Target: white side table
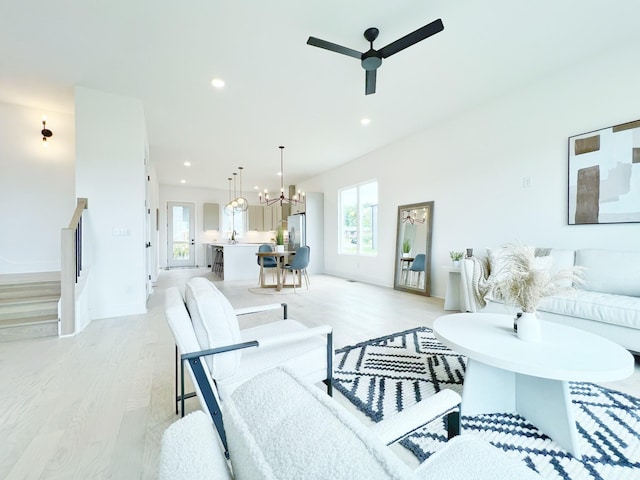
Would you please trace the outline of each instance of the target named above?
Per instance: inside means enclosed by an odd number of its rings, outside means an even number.
[[[445,297],[444,310],[448,311],[450,310],[465,311],[464,307],[465,303],[462,296],[463,292],[461,285],[462,280],[460,267],[455,267],[443,266],[442,268],[448,271],[448,279]]]

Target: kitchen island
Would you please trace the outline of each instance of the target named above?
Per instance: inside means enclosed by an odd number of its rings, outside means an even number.
[[[248,243],[238,243],[234,244],[224,243],[212,243],[207,245],[207,249],[210,249],[209,258],[215,258],[215,250],[219,248],[223,249],[223,265],[221,278],[226,281],[254,279],[257,283],[259,275],[259,266],[257,262],[255,253],[257,252],[260,244]]]

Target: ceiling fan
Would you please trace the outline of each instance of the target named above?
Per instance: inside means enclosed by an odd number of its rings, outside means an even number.
[[[365,39],[370,43],[370,49],[363,53],[357,51],[346,47],[311,36],[307,39],[307,44],[332,51],[349,56],[360,59],[362,68],[366,71],[365,86],[365,94],[367,95],[375,93],[376,87],[376,71],[381,64],[383,59],[388,57],[443,30],[444,26],[441,18],[434,21],[377,50],[373,48],[373,43],[378,36],[379,32],[377,28],[372,27],[365,30],[364,35]]]

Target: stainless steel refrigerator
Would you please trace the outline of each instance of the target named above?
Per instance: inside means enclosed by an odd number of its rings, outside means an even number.
[[[289,250],[293,251],[302,246],[306,245],[306,215],[303,213],[299,213],[287,217],[288,236],[289,240],[288,245]]]

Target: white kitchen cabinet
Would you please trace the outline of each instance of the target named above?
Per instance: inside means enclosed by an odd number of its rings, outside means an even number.
[[[248,215],[248,230],[262,231],[265,230],[264,217],[264,208],[261,206],[249,206],[247,211]]]
[[[203,203],[203,231],[214,230],[220,230],[219,221],[219,212],[220,208],[218,203]]]

